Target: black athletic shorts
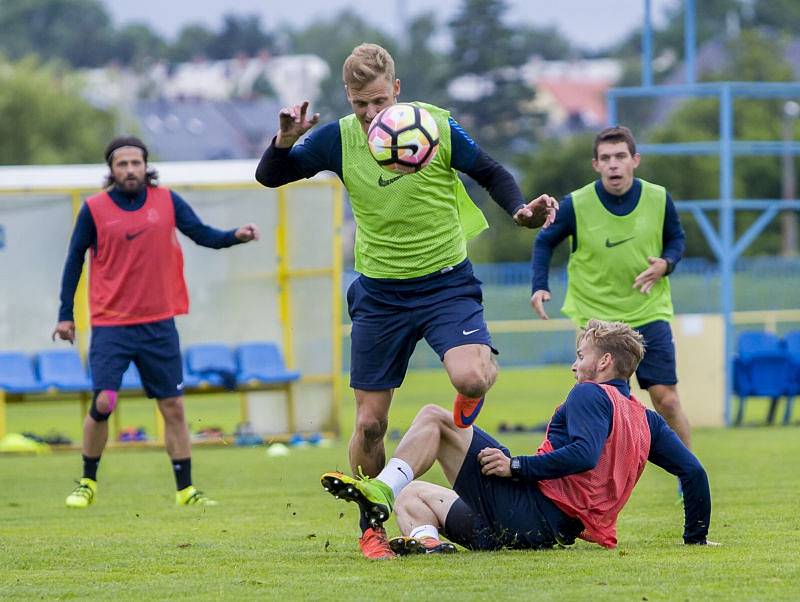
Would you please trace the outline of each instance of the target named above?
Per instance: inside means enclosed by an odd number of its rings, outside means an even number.
[[[182,395],[183,374],[179,339],[174,320],[170,319],[143,324],[120,326],[94,326],[92,330],[89,355],[89,361],[92,381],[94,390],[119,390],[124,373],[132,360],[136,364],[147,396],[151,398],[164,399]]]
[[[473,439],[453,488],[459,496],[449,511],[445,521],[444,534],[450,540],[471,550],[493,550],[503,548],[528,549],[551,548],[557,543],[571,544],[584,527],[580,522],[567,516],[532,483],[525,483],[502,477],[483,476],[477,454],[484,448],[499,448],[509,457],[509,450],[482,430],[474,427]]]

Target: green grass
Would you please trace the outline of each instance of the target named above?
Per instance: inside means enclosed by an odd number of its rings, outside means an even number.
[[[358,556],[356,508],[330,498],[319,486],[318,477],[323,471],[346,466],[346,445],[339,441],[329,448],[297,449],[284,458],[268,458],[263,448],[197,447],[193,453],[195,482],[222,504],[214,508],[174,508],[172,475],[162,449],[115,449],[107,451],[101,466],[98,502],[87,511],[69,511],[62,505],[81,464],[76,452],[42,456],[0,456],[0,599],[357,599],[514,599],[673,600],[677,599],[760,600],[796,599],[800,580],[800,516],[798,510],[800,444],[796,427],[696,430],[695,449],[709,472],[713,498],[711,538],[724,544],[720,548],[681,547],[682,509],[675,504],[675,479],[650,465],[619,520],[619,549],[608,551],[581,541],[570,549],[534,552],[460,553],[453,557],[416,557],[394,562],[369,563]],[[545,420],[572,384],[568,372],[563,368],[503,372],[479,422],[493,432],[500,421],[531,424]],[[417,409],[426,402],[449,405],[452,393],[443,372],[413,372],[393,404],[389,428],[406,428]],[[79,431],[78,404],[30,404],[11,405],[8,429],[44,431],[54,425],[76,437]],[[219,424],[228,428],[237,420],[236,400],[189,399],[192,424]],[[123,425],[153,420],[150,402],[124,402]],[[530,453],[540,441],[541,434],[501,436],[514,453]],[[352,404],[346,404],[343,423],[352,422]],[[438,469],[430,477],[442,483]]]

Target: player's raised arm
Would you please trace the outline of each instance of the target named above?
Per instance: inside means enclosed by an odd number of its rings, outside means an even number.
[[[319,113],[313,113],[309,119],[308,114],[309,101],[306,100],[301,104],[282,108],[279,114],[279,129],[276,135],[275,146],[279,148],[289,148],[294,145],[297,140],[315,125],[319,122],[320,117]]]

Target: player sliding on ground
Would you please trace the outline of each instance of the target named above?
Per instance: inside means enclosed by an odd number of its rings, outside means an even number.
[[[432,404],[421,409],[394,454],[377,478],[355,479],[340,473],[325,473],[321,480],[324,488],[338,498],[356,502],[375,525],[383,524],[394,511],[403,536],[389,540],[395,554],[451,552],[456,548],[440,539],[440,534],[471,550],[493,550],[503,548],[534,549],[573,544],[578,537],[610,549],[617,545],[616,522],[648,460],[678,477],[683,487],[685,516],[683,539],[686,544],[705,544],[712,510],[707,475],[697,458],[688,450],[659,414],[646,408],[631,395],[628,382],[644,353],[641,335],[623,324],[590,320],[580,337],[573,369],[577,383],[550,419],[545,439],[535,455],[510,457],[508,449],[477,427],[456,429],[446,411]],[[454,490],[414,479],[425,473],[437,459]]]
[[[403,383],[409,359],[421,337],[437,352],[457,393],[451,420],[464,429],[473,423],[496,376],[489,331],[483,317],[481,284],[474,276],[466,252],[466,241],[487,226],[485,219],[469,198],[455,170],[462,171],[478,182],[519,225],[533,228],[549,224],[554,219],[558,201],[544,194],[527,203],[510,173],[486,154],[442,108],[424,105],[436,122],[439,135],[438,151],[432,161],[419,173],[394,175],[381,168],[370,153],[366,134],[373,119],[385,108],[395,104],[400,93],[400,80],[395,77],[394,61],[386,50],[371,43],[356,47],[343,66],[344,89],[354,113],[315,129],[301,144],[294,144],[318,122],[319,114],[308,115],[308,102],[281,109],[278,132],[257,166],[256,179],[266,186],[275,187],[328,170],[337,174],[347,188],[357,228],[355,247],[355,268],[360,274],[346,293],[352,322],[350,384],[356,396],[356,421],[349,448],[350,467],[374,478],[385,465],[384,437],[388,424],[388,414],[394,390]],[[392,557],[384,530],[362,516],[361,550],[369,558]],[[308,219],[324,219],[328,217],[311,215]]]

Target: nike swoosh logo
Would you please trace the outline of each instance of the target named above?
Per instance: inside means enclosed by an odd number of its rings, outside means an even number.
[[[471,425],[475,420],[481,409],[484,402],[484,398],[482,398],[480,402],[469,415],[465,415],[463,411],[460,412],[460,417],[462,424]]]
[[[462,330],[462,334],[465,336],[467,336],[479,331],[481,329],[477,329],[466,331],[468,330]]]
[[[407,174],[401,174],[394,177],[385,180],[381,174],[379,177],[378,183],[380,187],[385,187],[393,183]]]
[[[401,467],[397,467],[397,470],[401,472],[401,474],[403,474],[406,479],[408,479],[408,475],[405,472]]]
[[[126,233],[126,236],[125,234],[127,240],[130,241],[134,239],[140,235],[145,231],[148,229],[146,228],[142,229],[137,232],[131,233]]]
[[[632,236],[618,241],[610,241],[607,237],[605,241],[605,247],[610,248],[617,246],[633,239],[636,236]]]

